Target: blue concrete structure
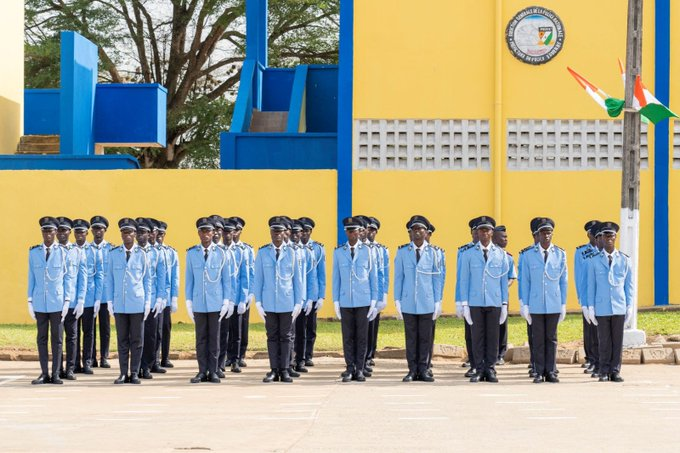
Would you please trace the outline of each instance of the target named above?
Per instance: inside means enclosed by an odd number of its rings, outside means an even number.
[[[93,157],[89,156],[47,155],[0,155],[0,170],[105,170],[128,169],[139,169],[140,165],[135,157],[128,155],[110,155]]]

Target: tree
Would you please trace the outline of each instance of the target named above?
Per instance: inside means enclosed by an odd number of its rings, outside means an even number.
[[[161,84],[168,89],[167,148],[124,149],[137,157],[144,168],[175,168],[179,167],[214,168],[218,166],[219,132],[228,130],[245,52],[245,0],[27,0],[25,9],[26,31],[26,86],[36,88],[54,87],[59,78],[58,36],[61,30],[75,30],[99,46],[100,81],[118,83],[128,82]],[[299,64],[338,63],[339,0],[269,0],[269,61],[271,66],[285,67]],[[121,152],[121,148],[106,151]]]

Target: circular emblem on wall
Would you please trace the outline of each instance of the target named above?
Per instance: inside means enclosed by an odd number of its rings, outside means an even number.
[[[565,37],[563,24],[557,15],[552,11],[543,7],[533,6],[519,11],[508,24],[506,30],[506,40],[511,53],[518,59],[528,64],[538,65],[546,63],[554,58],[562,49]]]

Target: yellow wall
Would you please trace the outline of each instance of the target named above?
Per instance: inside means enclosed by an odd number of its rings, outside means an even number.
[[[497,0],[430,0],[427,5],[406,0],[355,0],[354,119],[485,118],[490,120],[492,147],[499,132],[501,149],[492,149],[492,166],[501,165],[498,180],[494,180],[494,171],[415,172],[373,171],[355,172],[354,212],[375,215],[385,224],[378,239],[393,249],[407,240],[403,225],[411,214],[424,214],[438,227],[433,242],[447,249],[448,269],[444,306],[445,312],[452,312],[456,247],[468,241],[467,220],[475,215],[501,213],[498,222],[508,226],[510,242],[508,249],[513,254],[530,244],[529,221],[533,216],[546,215],[556,220],[555,243],[566,249],[571,265],[575,247],[585,242],[584,223],[592,218],[618,221],[620,213],[620,171],[508,171],[506,164],[506,122],[510,119],[607,119],[606,115],[578,86],[565,69],[569,65],[613,96],[623,97],[623,87],[616,58],[625,59],[626,2],[619,0],[544,0],[539,4],[556,12],[565,26],[565,44],[560,54],[549,63],[538,66],[524,64],[512,56],[505,42],[505,28],[515,13],[531,4],[521,0],[502,0],[501,5],[502,16],[500,72],[502,93],[499,104],[495,106],[495,15]],[[642,170],[639,302],[644,306],[653,305],[653,225],[653,170]],[[652,91],[654,78],[654,2],[645,2],[644,19],[643,80]],[[577,309],[572,278],[568,308]],[[511,309],[518,310],[516,290],[512,290]],[[676,202],[680,196],[679,180],[673,184]],[[494,200],[494,184],[500,184],[500,199]],[[494,124],[495,113],[500,113],[501,125]],[[678,23],[680,13],[674,9],[674,23]],[[671,300],[680,300],[676,287]],[[651,144],[649,167],[654,167]],[[675,64],[680,62],[676,50]],[[680,28],[676,27],[675,42]]]
[[[14,153],[23,130],[23,107],[24,73],[23,69],[24,61],[24,4],[23,0],[3,0],[2,5],[2,14],[0,14],[0,39],[2,52],[3,69],[0,73],[0,154],[9,153]]]
[[[186,249],[199,242],[194,221],[199,217],[213,214],[242,216],[247,223],[241,238],[257,249],[270,241],[267,220],[273,215],[311,216],[317,224],[313,237],[327,246],[327,252],[332,256],[336,235],[336,171],[282,171],[130,170],[124,171],[0,171],[0,232],[0,261],[3,265],[0,281],[0,292],[3,296],[3,308],[0,312],[0,323],[30,322],[26,307],[28,247],[42,242],[38,219],[45,215],[89,218],[98,214],[106,216],[112,224],[107,233],[106,239],[115,244],[121,243],[117,225],[118,218],[144,216],[157,218],[168,222],[167,244],[174,246],[179,252],[181,267],[181,294],[178,315],[174,320],[188,321],[184,304],[184,266]],[[332,316],[332,304],[326,304],[322,316]],[[254,312],[252,322],[262,322]],[[331,300],[329,283],[327,298]],[[328,265],[330,278],[331,261]]]

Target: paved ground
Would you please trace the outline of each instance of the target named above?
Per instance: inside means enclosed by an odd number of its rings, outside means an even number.
[[[138,385],[112,386],[117,370],[97,370],[94,376],[78,375],[78,381],[59,385],[30,386],[30,380],[39,374],[36,362],[0,362],[0,451],[176,451],[195,450],[232,451],[464,451],[470,449],[486,451],[631,451],[678,451],[677,428],[680,424],[680,366],[628,366],[623,368],[624,384],[596,383],[577,366],[561,366],[561,384],[532,384],[526,375],[526,365],[499,366],[500,384],[468,383],[458,363],[443,362],[435,363],[436,383],[401,383],[404,372],[403,361],[379,360],[374,376],[366,383],[340,384],[338,377],[343,367],[341,359],[321,358],[311,372],[292,384],[261,384],[267,362],[253,359],[241,375],[229,373],[223,383],[190,385],[187,380],[196,373],[194,361],[180,361],[169,373]]]

